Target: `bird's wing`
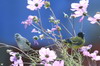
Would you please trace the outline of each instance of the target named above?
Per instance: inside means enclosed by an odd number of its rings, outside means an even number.
[[[31,46],[31,44],[25,37],[26,40],[25,41],[28,46]]]

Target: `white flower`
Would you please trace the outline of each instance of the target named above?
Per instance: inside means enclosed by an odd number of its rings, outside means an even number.
[[[80,0],[80,2],[78,3],[72,3],[71,6],[72,9],[70,10],[75,11],[80,11],[80,10],[84,12],[85,11],[86,11],[89,4],[88,5],[89,1],[90,0]]]
[[[27,8],[33,11],[36,10],[40,9],[44,4],[44,1],[42,0],[26,0],[28,1],[27,4],[28,2]]]
[[[97,57],[93,57],[92,60],[99,61],[100,61],[100,56],[95,56]]]
[[[89,23],[94,24],[97,22],[100,22],[100,12],[97,12],[95,16],[94,14],[94,17],[89,17],[88,20],[92,22]]]
[[[40,57],[38,57],[42,60],[45,60],[46,62],[53,61],[55,59],[56,59],[57,56],[56,55],[54,51],[49,49],[50,48],[44,48],[44,47],[39,50]]]

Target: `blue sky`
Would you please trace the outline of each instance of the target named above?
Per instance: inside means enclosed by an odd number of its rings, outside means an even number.
[[[31,31],[33,28],[34,27],[29,27],[26,29],[25,30],[24,25],[21,24],[21,22],[27,19],[28,15],[38,15],[37,12],[38,11],[31,11],[26,8],[27,4],[27,0],[0,0],[0,42],[7,43],[7,44],[11,44],[15,45],[16,43],[14,38],[14,34],[16,33],[20,33],[22,36],[26,37],[29,41],[33,42],[33,41],[32,37],[36,34],[31,33]],[[77,2],[80,0],[50,0],[52,9],[53,9],[57,18],[61,20],[62,23],[66,25],[69,29],[70,31],[71,29],[71,28],[69,24],[67,26],[66,22],[65,24],[66,20],[64,17],[63,19],[63,12],[68,13],[66,14],[71,14],[70,9],[70,4],[73,2]],[[84,21],[84,27],[83,31],[84,30],[87,41],[87,43],[91,43],[100,42],[99,39],[100,39],[99,35],[100,37],[100,27],[97,25],[92,25],[89,23],[90,22],[86,20],[87,18]],[[49,22],[48,19],[51,14],[48,8],[46,11],[43,7],[40,11],[41,12],[42,20],[44,27],[45,28],[49,28],[51,27],[47,25],[49,25],[48,22]],[[89,9],[88,7],[89,14],[93,16],[94,15],[96,11],[100,11],[99,5],[100,6],[99,2],[100,2],[99,0],[98,1],[96,0],[91,0],[90,2]],[[76,26],[75,28],[77,33],[79,32],[80,24],[78,23],[78,19],[74,20],[76,21]],[[69,34],[64,31],[61,33],[64,34],[65,39],[67,36],[67,38],[70,37]],[[45,45],[46,45],[45,41],[39,41],[41,42]]]

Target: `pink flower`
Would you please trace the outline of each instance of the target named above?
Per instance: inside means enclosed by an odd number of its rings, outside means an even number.
[[[52,28],[51,31],[53,31],[57,30],[57,28]]]
[[[94,52],[90,54],[91,59],[96,61],[100,61],[100,56],[97,55],[99,51],[97,50],[94,51]]]
[[[90,52],[88,50],[92,48],[92,47],[91,43],[90,45],[81,47],[79,51],[81,51],[84,56],[86,56],[90,57]]]
[[[33,20],[34,16],[35,18],[36,16],[29,15],[28,18],[29,20]]]
[[[53,66],[51,64],[47,64],[47,63],[43,66]]]
[[[64,61],[63,60],[61,61],[54,61],[54,63],[52,64],[47,64],[46,62],[45,66],[64,66]]]
[[[89,58],[90,54],[88,51],[83,51],[83,55],[86,56],[88,56]]]
[[[100,22],[100,13],[95,13],[97,14],[93,16],[95,17],[89,17],[88,20],[92,22],[89,23],[94,24],[97,22]]]
[[[40,45],[39,44],[37,40],[34,40],[34,44],[36,45]]]
[[[53,26],[57,29],[56,30],[60,31],[61,29],[62,28],[58,25]]]
[[[71,6],[72,9],[70,10],[75,11],[84,11],[82,12],[86,11],[89,4],[88,5],[89,1],[90,0],[80,0],[80,2],[78,3],[72,3]]]
[[[87,10],[87,8],[89,4],[88,5],[89,1],[90,0],[80,0],[80,2],[78,3],[72,3],[71,6],[72,9],[70,10],[75,11],[73,15],[72,16],[76,17],[74,18],[82,16],[79,21],[79,22],[83,22],[81,21],[85,18],[83,17],[86,16]]]
[[[84,18],[84,16],[86,16],[87,11],[83,12],[84,11],[75,11],[74,14],[71,15],[71,17],[75,17],[74,18],[82,16],[79,21],[80,22],[82,22]]]
[[[92,60],[99,61],[100,61],[100,56],[95,56],[97,57],[93,57]]]
[[[80,22],[82,22],[84,18],[84,16],[82,16],[79,21]]]
[[[34,33],[32,32],[36,33],[39,32],[35,29],[34,29],[30,32]]]
[[[45,62],[54,61],[52,60],[56,59],[57,56],[56,55],[54,51],[49,49],[50,48],[44,48],[44,47],[39,50],[40,57],[38,57],[42,60],[47,61]]]
[[[13,52],[8,53],[13,56],[10,57],[10,61],[13,62],[12,66],[25,66],[23,64],[22,57],[18,54],[20,53]]]
[[[90,57],[94,58],[95,57],[96,57],[99,51],[97,50],[94,51],[94,52],[90,54]]]
[[[28,1],[27,4],[28,2],[27,8],[33,11],[36,10],[40,9],[44,4],[44,1],[42,0],[26,0]]]
[[[38,36],[33,36],[34,42],[34,44],[39,45],[38,41],[37,40],[39,39]]]
[[[64,61],[63,60],[61,61],[54,61],[53,65],[51,66],[64,66]]]
[[[73,14],[70,16],[75,18],[78,17],[83,16],[83,12],[81,11],[75,11],[74,14]]]
[[[41,32],[35,29],[34,29],[30,32],[35,33],[39,33],[40,35]]]
[[[92,47],[91,43],[90,45],[81,47],[80,50],[82,52],[87,51],[92,48]]]
[[[32,23],[34,16],[30,15],[29,15],[27,20],[22,22],[23,23],[20,23],[25,25],[25,27],[26,29],[28,25],[29,27]]]

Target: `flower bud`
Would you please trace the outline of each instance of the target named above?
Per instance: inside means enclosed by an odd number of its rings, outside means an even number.
[[[44,4],[44,6],[46,9],[50,7],[50,2],[49,1],[45,1]]]
[[[61,27],[57,27],[57,30],[60,31],[62,30]]]
[[[39,20],[37,16],[34,16],[33,19],[34,22],[37,23],[39,22]]]
[[[71,14],[70,19],[75,18],[76,18],[76,15],[75,14]]]
[[[50,16],[49,20],[51,20],[48,22],[54,22],[55,20],[53,16]]]
[[[38,40],[39,39],[38,36],[33,36],[34,41],[35,40]]]
[[[64,14],[64,18],[67,18],[69,16],[65,13],[62,14]]]
[[[100,12],[96,12],[96,14],[100,14]]]
[[[59,24],[60,22],[60,20],[56,20],[55,19],[54,24]]]
[[[39,38],[42,40],[44,38],[44,34],[40,34],[42,35],[39,35]]]

